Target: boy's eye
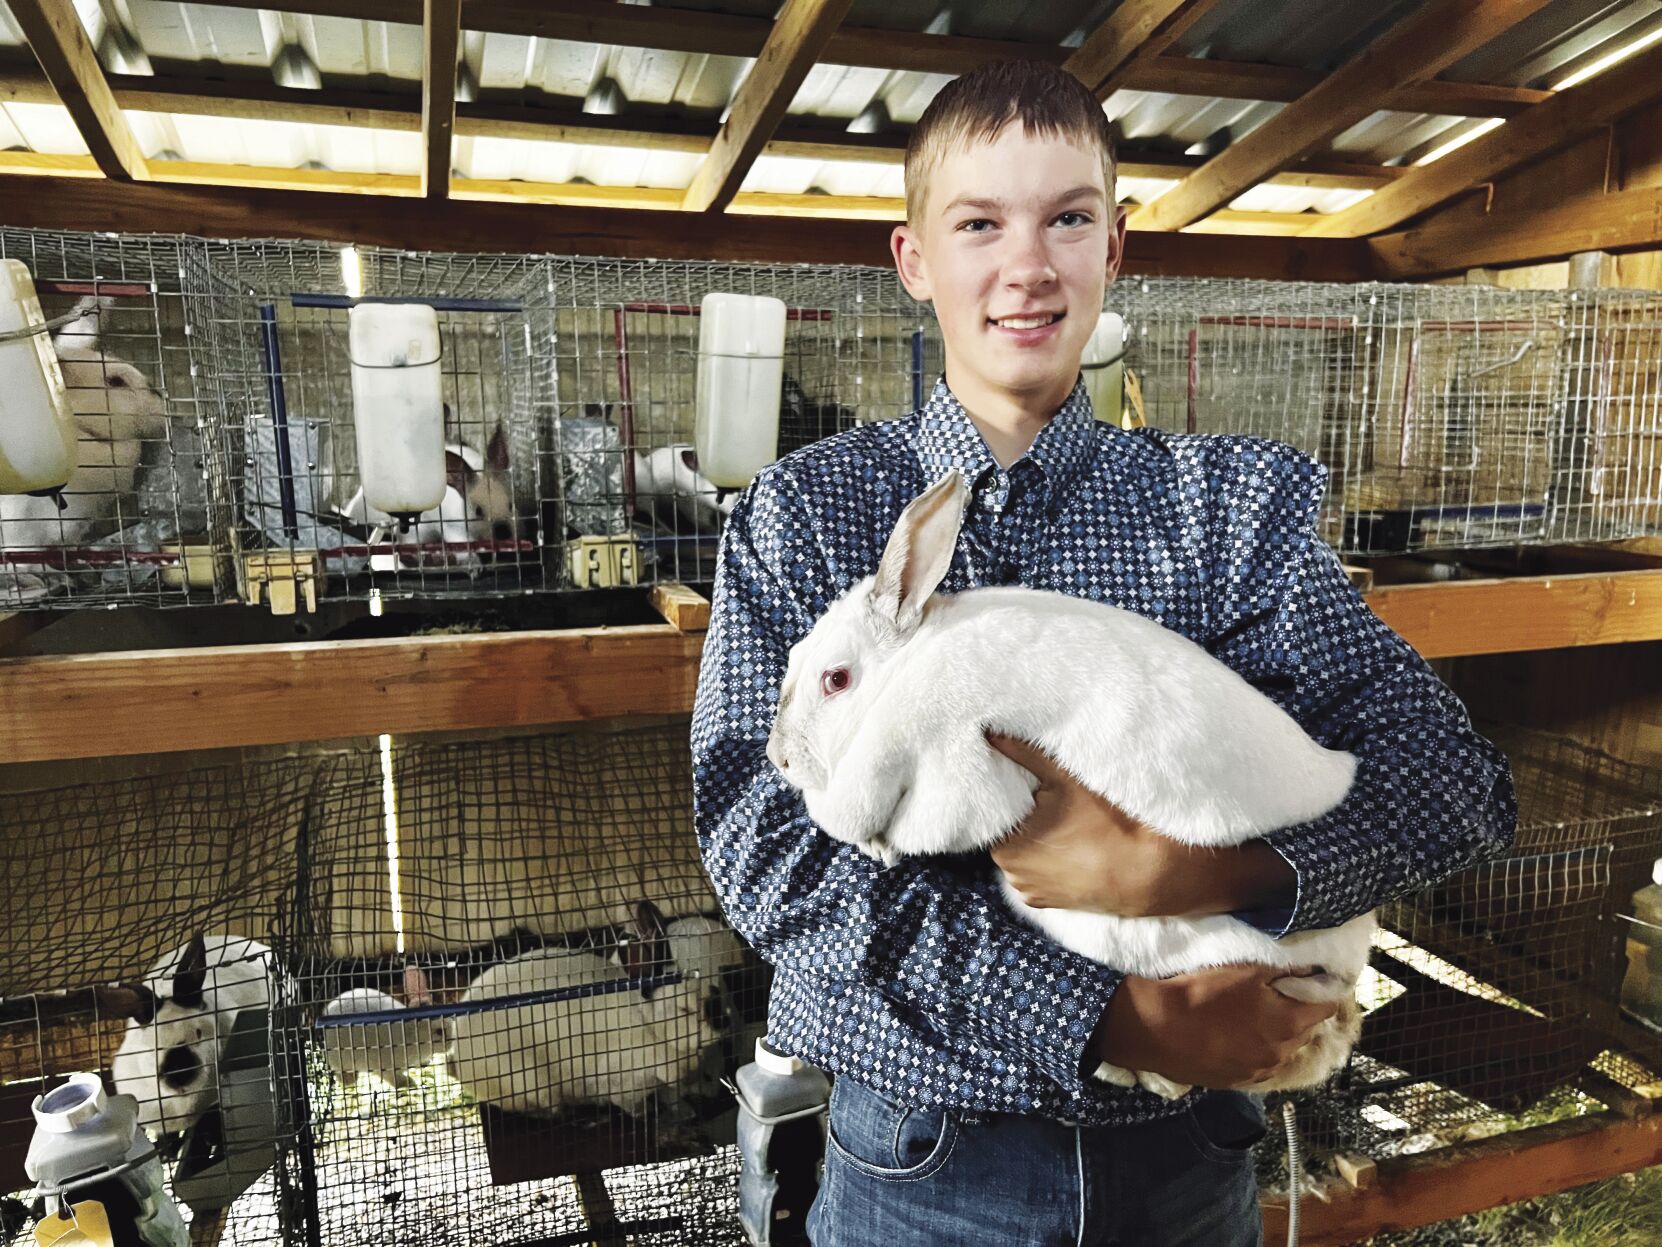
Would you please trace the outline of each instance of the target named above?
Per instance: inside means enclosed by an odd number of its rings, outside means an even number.
[[[958,227],[959,231],[974,233],[983,233],[992,228],[994,224],[989,219],[979,218],[961,223]]]
[[[1080,211],[1069,211],[1061,214],[1057,219],[1058,223],[1067,226],[1075,226],[1088,224],[1091,218],[1088,214]]]

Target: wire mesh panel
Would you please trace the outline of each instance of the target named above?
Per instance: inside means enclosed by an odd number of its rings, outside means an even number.
[[[73,1070],[102,1070],[114,1089],[139,1096],[142,1120],[155,1136],[179,1135],[168,1180],[175,1196],[199,1216],[222,1215],[221,1243],[585,1242],[610,1235],[648,1243],[737,1244],[735,1102],[724,1085],[764,1030],[768,972],[719,917],[692,834],[686,725],[451,744],[386,742],[298,757],[261,758],[159,778],[10,795],[0,822],[8,929],[0,969],[0,1190],[27,1207],[22,1161],[33,1131],[29,1100]],[[149,992],[150,1016],[132,1007]]]
[[[164,606],[218,600],[226,591],[225,571],[213,542],[228,526],[227,498],[211,486],[208,439],[217,407],[195,386],[192,333],[199,302],[214,295],[203,244],[192,240],[95,236],[0,228],[0,259],[21,260],[30,271],[63,373],[76,439],[75,466],[67,484],[58,495],[0,495],[0,609],[125,604]]]
[[[309,580],[320,598],[429,595],[472,596],[710,578],[721,521],[733,501],[700,473],[693,439],[701,298],[712,291],[773,295],[789,307],[779,422],[780,454],[868,419],[905,414],[939,356],[923,318],[889,273],[855,268],[606,261],[539,257],[448,256],[366,250],[343,265],[342,250],[318,245],[263,243],[214,247],[216,273],[247,295],[218,329],[233,349],[216,352],[212,367],[226,407],[234,490],[245,510],[241,534],[246,580],[287,576]],[[360,302],[427,303],[438,312],[448,457],[452,470],[444,503],[406,528],[373,511],[362,491],[347,316]]]
[[[1490,732],[1512,759],[1521,815],[1516,842],[1508,856],[1464,871],[1436,886],[1384,908],[1371,971],[1362,987],[1367,1016],[1352,1064],[1329,1087],[1297,1097],[1301,1135],[1318,1155],[1344,1150],[1378,1157],[1431,1149],[1603,1107],[1576,1087],[1590,1069],[1630,1086],[1652,1081],[1662,1069],[1662,1037],[1623,1016],[1618,1006],[1630,894],[1648,880],[1652,861],[1662,855],[1662,776],[1567,740],[1509,728]],[[1267,1180],[1279,1182],[1282,1151],[1278,1137],[1259,1156]]]
[[[1138,375],[1149,422],[1174,431],[1249,433],[1291,443],[1325,463],[1333,473],[1322,521],[1326,539],[1351,553],[1615,539],[1652,532],[1662,520],[1658,455],[1662,452],[1662,296],[1627,291],[1519,291],[1485,287],[1358,285],[1146,278],[1110,290],[1109,303],[1128,324],[1127,363]]]

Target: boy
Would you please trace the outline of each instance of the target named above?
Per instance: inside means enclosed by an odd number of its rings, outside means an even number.
[[[809,1225],[820,1246],[1057,1243],[1229,1247],[1261,1241],[1249,1146],[1264,1130],[1255,1099],[1234,1091],[1199,1092],[1177,1103],[1093,1081],[1099,1060],[1214,1089],[1245,1085],[1292,1053],[1330,1010],[1279,996],[1265,967],[1229,967],[1163,980],[1138,979],[1063,951],[1003,908],[988,864],[908,859],[890,870],[819,833],[763,753],[789,649],[840,594],[873,569],[902,506],[948,469],[960,469],[973,491],[946,593],[999,582],[1062,590],[1136,610],[1198,641],[1280,702],[1323,744],[1353,750],[1360,762],[1351,795],[1328,816],[1237,850],[1192,855],[1087,792],[1031,745],[994,740],[1042,781],[1032,815],[993,855],[1031,903],[1134,914],[1233,913],[1276,934],[1337,924],[1509,845],[1516,817],[1508,766],[1421,660],[1370,613],[1312,528],[1326,472],[1290,447],[1251,438],[1129,433],[1092,420],[1078,363],[1122,254],[1125,216],[1114,205],[1111,141],[1101,106],[1077,81],[1051,66],[1009,62],[949,83],[918,122],[906,156],[908,223],[893,232],[893,256],[908,291],[933,303],[946,347],[946,373],[921,412],[813,444],[762,472],[736,505],[725,534],[694,717],[695,817],[705,863],[733,924],[776,968],[768,1033],[777,1046],[836,1073],[824,1182]]]

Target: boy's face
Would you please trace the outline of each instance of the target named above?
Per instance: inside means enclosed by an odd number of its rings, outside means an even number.
[[[998,395],[1006,400],[1059,406],[1076,379],[1083,350],[1096,325],[1106,288],[1117,272],[1123,251],[1124,213],[1109,201],[1101,152],[1061,137],[1030,137],[1019,122],[1008,125],[993,141],[972,143],[949,151],[930,174],[922,217],[894,230],[891,247],[904,285],[915,298],[933,302],[945,342],[948,378],[956,393],[973,411],[975,397]]]

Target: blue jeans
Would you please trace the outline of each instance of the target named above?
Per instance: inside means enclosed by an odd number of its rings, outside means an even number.
[[[1250,1147],[1264,1134],[1264,1115],[1256,1100],[1235,1092],[1209,1092],[1192,1107],[1167,1119],[1132,1126],[1079,1128],[1044,1118],[903,1108],[845,1077],[833,1087],[823,1185],[810,1213],[808,1229],[814,1247],[1025,1247],[1261,1247],[1261,1220]]]

